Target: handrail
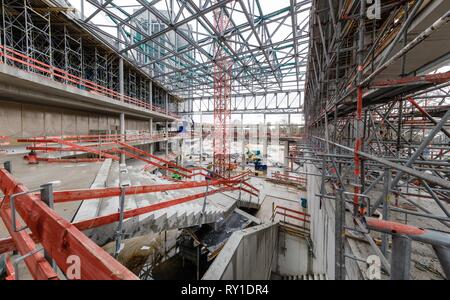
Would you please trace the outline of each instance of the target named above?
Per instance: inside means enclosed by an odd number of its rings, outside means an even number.
[[[162,107],[122,94],[116,91],[93,82],[74,75],[64,70],[55,67],[43,62],[30,57],[20,52],[0,44],[0,49],[4,50],[0,52],[0,57],[4,57],[10,60],[23,65],[34,70],[48,74],[52,78],[56,77],[78,87],[82,87],[93,93],[97,93],[125,103],[145,108],[145,109],[171,116],[177,118],[181,118],[178,114],[168,111]]]
[[[32,233],[35,237],[63,272],[67,274],[66,270],[70,267],[68,258],[76,255],[84,265],[80,269],[79,279],[138,279],[135,275],[115,260],[73,225],[61,217],[38,197],[31,195],[26,187],[19,183],[5,170],[0,168],[0,189],[7,197],[6,203],[0,208],[0,215],[7,228],[16,247],[22,256],[33,278],[38,279],[58,279],[58,276],[41,253],[37,252],[38,248],[31,238]],[[9,197],[20,194],[15,203],[14,209],[22,218],[21,222],[25,223],[30,231],[14,231],[12,220],[12,209]]]
[[[271,219],[273,221],[275,221],[275,217],[278,215],[283,217],[283,221],[282,223],[289,226],[293,226],[305,230],[309,230],[309,226],[306,226],[311,223],[310,219],[310,215],[306,213],[289,208],[282,206],[277,206],[273,203],[272,211],[273,211]],[[299,226],[299,224],[292,223],[287,221],[286,218],[302,222]],[[292,215],[295,214],[297,215]]]

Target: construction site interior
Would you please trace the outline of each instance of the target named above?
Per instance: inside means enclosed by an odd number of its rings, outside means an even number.
[[[376,280],[450,280],[450,0],[0,0],[0,280]]]

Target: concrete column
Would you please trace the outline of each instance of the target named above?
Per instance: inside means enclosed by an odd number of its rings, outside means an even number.
[[[154,151],[155,143],[151,143],[150,146],[150,154],[154,155]]]
[[[149,90],[149,99],[150,109],[153,110],[153,83],[154,82],[150,81]]]
[[[267,137],[268,133],[266,119],[266,114],[264,114],[264,120],[262,134],[264,135],[262,136],[263,142],[263,163],[267,165],[268,155],[268,139]]]
[[[291,124],[291,114],[288,114],[288,126],[287,135],[290,136],[292,135]]]
[[[125,115],[126,114],[122,113],[120,115],[120,127],[121,141],[124,142],[125,142],[125,133],[126,131]],[[123,154],[121,154],[120,158],[120,162],[121,164],[125,164],[125,155]]]
[[[245,142],[246,136],[245,138],[244,123],[243,114],[241,114],[241,125],[242,137],[241,154],[241,166],[242,170],[244,170],[246,166],[246,159],[245,146]]]
[[[150,121],[150,128],[149,126],[150,137],[152,140],[153,136],[153,118],[151,118]]]
[[[169,110],[169,95],[170,94],[166,93],[165,102],[165,106],[166,114],[168,114]]]
[[[203,115],[201,110],[200,112],[200,143],[199,150],[200,154],[199,159],[200,164],[202,163],[203,151]]]
[[[166,159],[168,159],[168,155],[169,143],[169,123],[167,120],[165,123],[165,131],[167,139],[166,144],[165,151],[165,155]]]
[[[284,144],[284,171],[286,175],[289,171],[289,141],[285,141]]]
[[[125,92],[124,79],[124,63],[123,58],[120,58],[119,63],[119,91],[121,95],[121,101],[125,100],[124,99],[123,96]]]
[[[184,155],[184,151],[183,147],[184,143],[184,139],[181,139],[179,143],[180,155],[180,164],[183,165],[184,165],[185,162],[184,161],[185,156]]]

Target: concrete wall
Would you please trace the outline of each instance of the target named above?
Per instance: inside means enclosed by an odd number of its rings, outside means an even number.
[[[334,212],[335,210],[333,201],[324,199],[322,203],[322,207],[320,207],[320,198],[315,195],[320,193],[321,178],[317,176],[307,175],[308,210],[311,216],[311,238],[313,245],[313,249],[315,258],[312,265],[312,272],[316,274],[327,274],[329,279],[335,279],[335,254],[334,221]],[[320,172],[313,164],[305,164],[305,172],[308,174],[320,174]]]
[[[0,90],[1,100],[12,100],[18,103],[22,103],[26,102],[38,105],[45,105],[49,107],[60,107],[77,110],[94,112],[98,114],[104,114],[117,115],[123,112],[124,113],[135,118],[148,119],[152,118],[156,121],[167,121],[171,122],[176,120],[176,118],[132,104],[119,101],[100,94],[52,80],[33,73],[29,72],[4,64],[0,64]]]
[[[40,136],[80,135],[87,135],[90,131],[111,130],[119,129],[120,121],[118,115],[99,114],[59,108],[22,103],[3,101],[0,98],[0,135],[11,137],[13,139]],[[126,130],[149,130],[150,126],[150,121],[126,118]]]
[[[207,280],[266,280],[270,278],[272,267],[275,262],[278,230],[278,223],[274,224],[270,223],[257,226],[233,233],[223,249],[202,279]]]
[[[280,232],[278,236],[277,267],[274,270],[276,273],[282,276],[297,275],[302,275],[311,274],[309,264],[313,261],[310,257],[307,241],[303,238],[282,232]]]
[[[327,199],[323,199],[322,206],[320,206],[320,197],[315,195],[320,194],[321,182],[321,177],[309,175],[307,175],[307,179],[308,209],[311,215],[311,237],[313,245],[314,257],[312,264],[312,273],[317,274],[327,274],[329,279],[333,280],[335,277],[335,204],[334,200]],[[353,280],[357,280],[364,279],[363,271],[355,260],[346,258],[345,263],[346,279]],[[363,257],[359,254],[353,254],[355,242],[346,238],[344,241],[345,253],[359,257]],[[318,170],[313,164],[305,164],[305,172],[308,174],[320,174],[322,170]],[[346,223],[350,227],[353,221],[347,212]]]

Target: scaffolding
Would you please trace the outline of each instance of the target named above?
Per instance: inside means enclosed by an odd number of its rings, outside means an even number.
[[[136,66],[126,60],[124,79],[125,95],[120,95],[120,77],[119,62],[120,58],[116,52],[110,49],[88,32],[82,30],[73,23],[68,14],[60,13],[68,9],[61,7],[50,7],[46,4],[25,0],[2,0],[1,5],[1,22],[0,53],[3,63],[24,70],[28,72],[51,78],[55,81],[105,95],[114,99],[143,107],[150,110],[154,110],[151,104],[151,85],[154,81],[149,74],[146,74]],[[178,108],[167,111],[160,109],[156,112],[170,115],[179,118],[177,114]]]
[[[381,18],[369,17],[366,1],[317,1],[310,17],[311,44],[305,95],[305,112],[307,136],[302,143],[302,160],[306,165],[308,176],[317,176],[320,181],[320,192],[312,197],[322,204],[326,201],[335,201],[335,279],[345,279],[348,275],[345,269],[352,257],[345,248],[345,237],[347,233],[364,232],[364,238],[371,246],[372,252],[380,257],[383,268],[393,279],[411,279],[411,241],[402,240],[402,233],[386,229],[397,224],[399,215],[405,215],[405,224],[421,227],[424,220],[432,220],[433,227],[448,232],[450,217],[447,207],[450,191],[449,138],[448,132],[450,113],[448,109],[450,73],[441,70],[442,63],[437,63],[441,54],[450,51],[447,32],[450,19],[449,3],[441,3],[438,16],[432,15],[429,1],[403,1],[386,1],[379,7]],[[445,259],[449,253],[448,248],[445,253],[435,251],[444,272],[449,279],[449,266]],[[443,40],[438,51],[424,55],[435,40]],[[369,230],[382,232],[381,247],[377,246]],[[385,221],[373,226],[371,219],[375,215]],[[414,210],[401,209],[400,202],[413,206]],[[423,199],[431,200],[427,207],[422,203]],[[351,210],[351,216],[344,211]],[[390,249],[391,238],[394,246]]]

